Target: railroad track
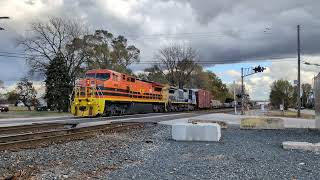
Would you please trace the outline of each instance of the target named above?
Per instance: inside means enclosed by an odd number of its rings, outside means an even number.
[[[65,124],[61,123],[56,123],[36,124],[19,126],[7,127],[0,127],[0,150],[6,150],[26,148],[31,148],[43,145],[48,145],[54,143],[66,142],[71,140],[82,139],[95,136],[98,133],[104,133],[115,132],[130,129],[139,128],[151,123],[152,122],[132,122],[114,121],[109,124],[99,125],[86,127],[76,128],[77,123],[69,123]],[[198,112],[205,114],[212,113],[220,113],[231,112],[234,110],[231,108],[226,108],[222,109],[204,110]]]
[[[41,146],[45,146],[54,143],[59,143],[68,141],[73,140],[82,139],[95,136],[100,133],[106,133],[122,131],[132,129],[140,128],[144,127],[147,123],[127,122],[114,122],[114,123],[92,126],[78,128],[58,129],[50,130],[48,131],[34,132],[19,134],[8,135],[4,136],[0,136],[0,150],[11,150],[18,149],[31,148]]]
[[[0,127],[0,135],[6,134],[10,134],[27,132],[31,132],[42,131],[50,129],[61,129],[69,127],[74,127],[78,124],[60,123],[47,123],[43,124],[39,123],[35,123],[28,125],[12,126],[4,127]]]

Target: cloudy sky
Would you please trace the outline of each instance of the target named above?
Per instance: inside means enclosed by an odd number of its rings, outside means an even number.
[[[84,23],[89,30],[105,29],[115,34],[121,34],[127,36],[130,43],[138,47],[141,51],[142,61],[150,61],[159,47],[172,43],[177,43],[194,47],[200,54],[200,59],[206,68],[218,74],[226,83],[230,83],[234,80],[239,81],[241,67],[250,67],[261,64],[269,68],[263,73],[246,78],[246,82],[253,99],[268,99],[270,84],[277,79],[286,79],[292,82],[297,77],[296,48],[296,25],[301,24],[302,60],[315,63],[319,62],[320,46],[320,1],[310,0],[271,0],[265,1],[247,0],[126,0],[0,0],[0,16],[10,16],[11,20],[0,20],[0,26],[6,29],[0,32],[0,79],[4,81],[6,86],[11,86],[29,71],[23,58],[7,57],[8,53],[21,53],[21,48],[17,46],[16,39],[28,32],[30,22],[38,20],[45,20],[51,16],[75,18]],[[311,83],[313,76],[319,71],[320,67],[302,65],[302,81]],[[147,65],[144,63],[131,66],[136,71],[143,70]]]

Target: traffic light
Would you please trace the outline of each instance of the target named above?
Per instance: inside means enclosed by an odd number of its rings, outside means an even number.
[[[266,68],[262,67],[260,65],[252,69],[255,71],[255,73],[259,72],[263,72]]]

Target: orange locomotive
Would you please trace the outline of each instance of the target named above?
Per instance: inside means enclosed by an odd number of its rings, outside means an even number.
[[[134,113],[145,112],[164,112],[166,109],[166,99],[165,86],[159,83],[144,81],[128,75],[105,69],[98,69],[94,70],[91,70],[87,72],[84,79],[80,79],[76,86],[73,94],[74,98],[71,105],[71,111],[74,116],[87,116],[110,115],[117,115]]]

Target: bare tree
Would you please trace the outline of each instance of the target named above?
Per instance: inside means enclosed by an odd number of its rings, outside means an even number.
[[[198,53],[191,47],[183,47],[179,45],[172,45],[165,47],[161,48],[157,54],[155,56],[158,62],[158,66],[162,71],[162,72],[171,85],[175,85],[181,87],[179,88],[183,88],[185,85],[190,79],[191,75],[196,68],[197,66],[196,62],[198,61]]]
[[[85,52],[82,48],[83,44],[78,41],[80,41],[80,37],[84,35],[84,31],[83,26],[74,20],[60,18],[56,17],[52,17],[46,22],[38,21],[31,23],[31,34],[19,40],[19,42],[24,48],[27,57],[27,61],[30,65],[33,72],[45,73],[46,69],[48,65],[53,59],[59,55],[62,55],[68,68],[68,72],[73,79],[74,80],[78,73],[79,69],[85,58]]]

